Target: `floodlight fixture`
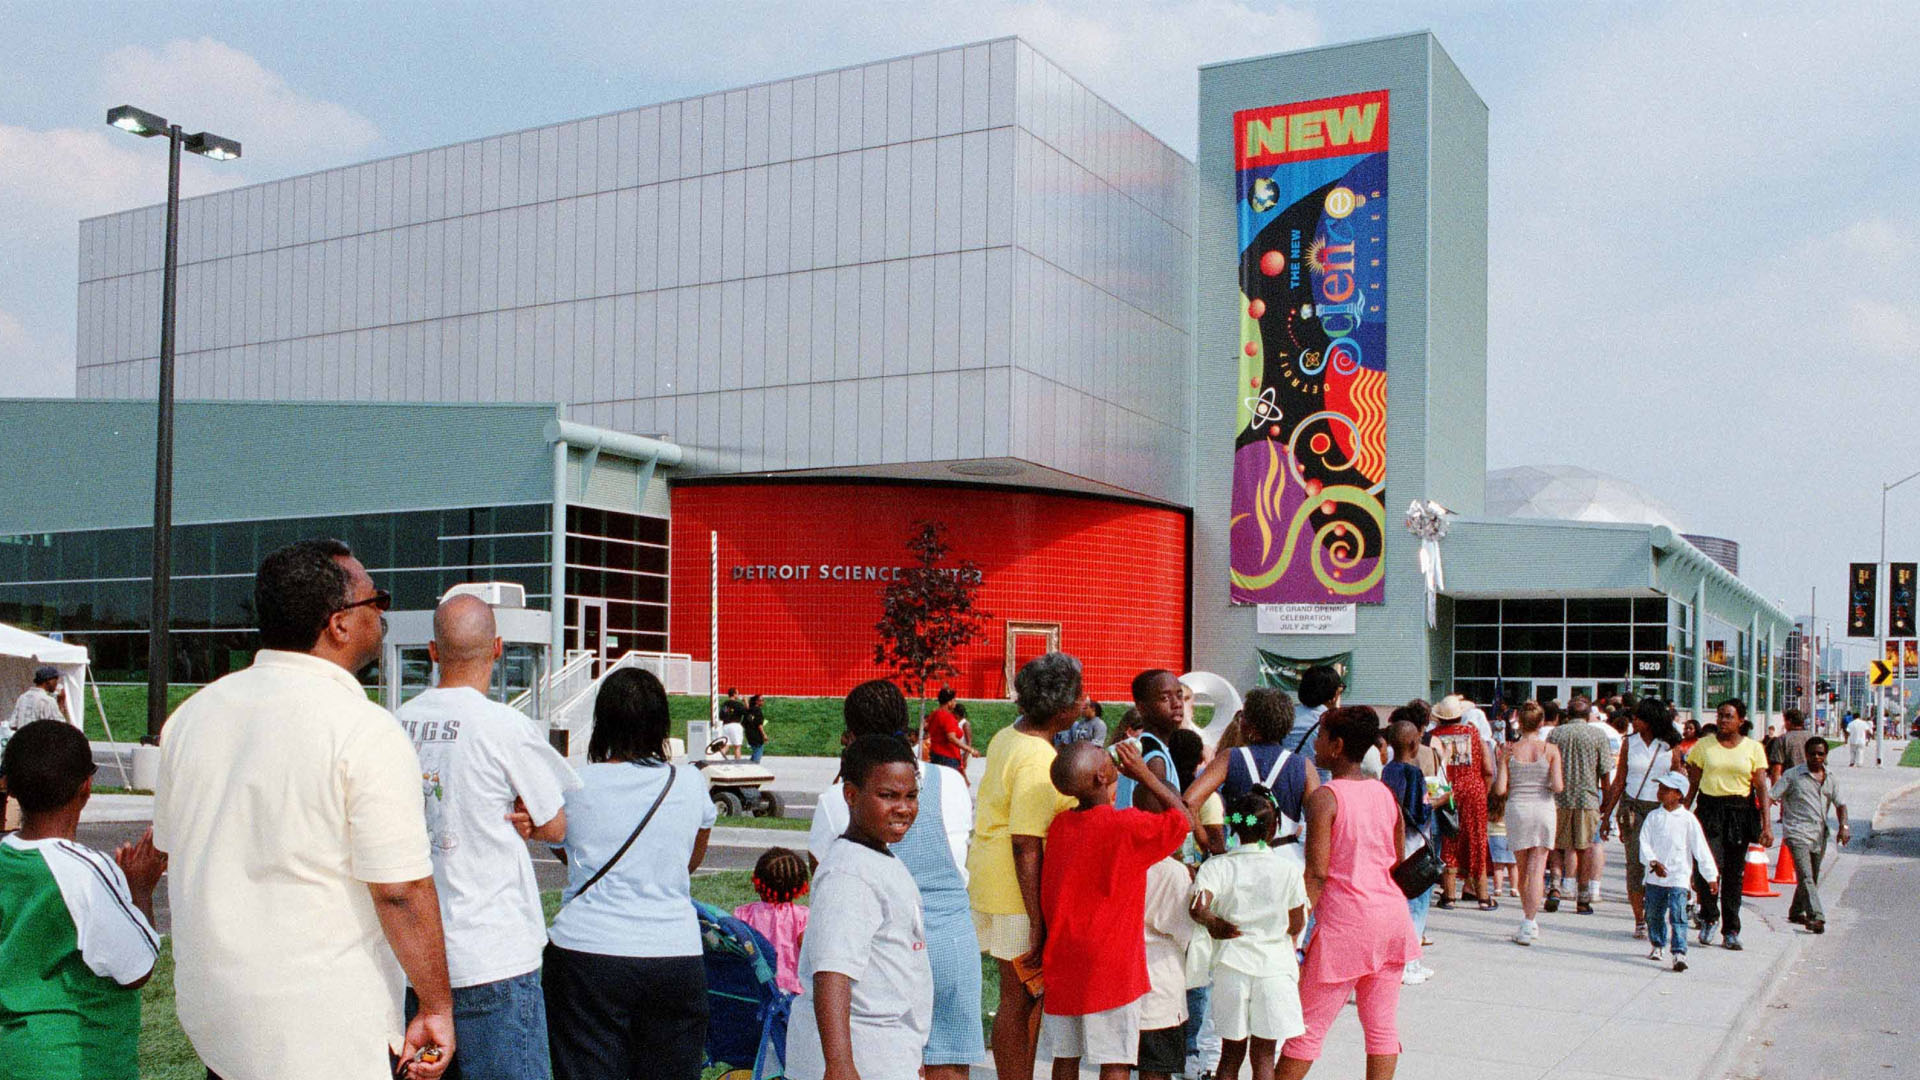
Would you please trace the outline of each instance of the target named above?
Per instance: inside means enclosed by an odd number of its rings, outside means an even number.
[[[240,157],[242,148],[239,142],[206,132],[201,132],[183,136],[182,144],[184,149],[214,160],[232,160]]]
[[[129,105],[122,105],[109,110],[106,121],[111,125],[142,137],[151,137],[166,134],[169,126],[164,118]]]

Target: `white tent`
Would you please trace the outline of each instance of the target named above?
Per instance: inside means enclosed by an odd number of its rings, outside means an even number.
[[[33,670],[42,665],[50,665],[60,670],[71,721],[78,727],[84,724],[84,693],[89,664],[89,652],[84,646],[57,641],[5,624],[0,624],[0,721],[10,714],[15,701],[31,684]]]

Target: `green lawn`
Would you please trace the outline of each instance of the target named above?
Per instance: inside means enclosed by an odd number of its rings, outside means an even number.
[[[843,722],[840,698],[766,698],[763,703],[769,740],[767,753],[783,756],[838,756]],[[147,691],[145,685],[99,686],[115,741],[134,742],[145,732]],[[967,702],[977,746],[983,749],[992,736],[1017,717],[1012,703],[1001,701]],[[709,698],[704,695],[673,695],[670,700],[674,736],[684,738],[688,721],[707,719],[710,715]],[[95,741],[107,740],[107,731],[90,699],[86,715],[88,737]],[[175,686],[169,687],[170,712],[198,688]],[[914,715],[918,717],[918,703],[910,703]]]
[[[1920,739],[1915,739],[1908,743],[1898,764],[1907,767],[1920,767]],[[1837,746],[1841,744],[1832,743]]]

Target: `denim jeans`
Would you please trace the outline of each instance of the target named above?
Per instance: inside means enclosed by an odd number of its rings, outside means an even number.
[[[1434,886],[1407,902],[1411,918],[1417,933],[1424,937],[1430,907],[1438,886]]]
[[[750,746],[751,753],[750,759],[754,764],[760,764],[765,752],[765,743],[757,745]]]
[[[1675,956],[1684,955],[1687,950],[1688,924],[1686,914],[1689,891],[1685,886],[1673,887],[1647,883],[1645,887],[1645,911],[1649,940],[1654,948],[1670,948]]]
[[[522,975],[453,990],[456,1050],[445,1077],[449,1080],[546,1080],[551,1076],[546,1013],[540,969]],[[409,1019],[418,1011],[418,1000],[409,988],[406,1003]]]

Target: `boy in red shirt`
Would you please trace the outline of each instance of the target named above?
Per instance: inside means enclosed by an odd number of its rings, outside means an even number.
[[[1125,1080],[1135,1062],[1139,1039],[1139,1000],[1150,988],[1145,956],[1144,912],[1147,869],[1178,850],[1195,824],[1178,792],[1145,766],[1136,743],[1116,743],[1113,756],[1094,743],[1078,742],[1059,752],[1049,774],[1058,791],[1079,801],[1077,808],[1057,816],[1048,832],[1041,898],[1046,933],[1042,955],[1045,986],[1041,1035],[1052,1058],[1054,1080],[1075,1080],[1083,1057],[1098,1067],[1102,1080]],[[1113,806],[1120,773],[1139,784],[1157,802],[1158,812]]]

